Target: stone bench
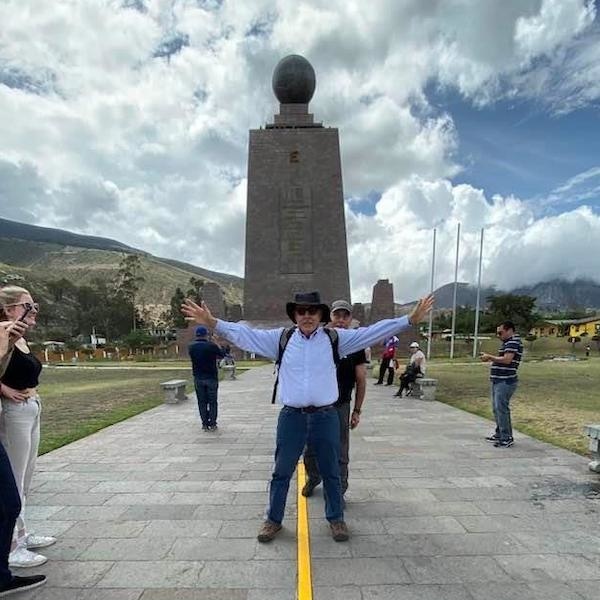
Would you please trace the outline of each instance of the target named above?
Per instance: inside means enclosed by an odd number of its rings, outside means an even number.
[[[422,400],[429,401],[435,400],[436,389],[437,385],[437,380],[432,378],[418,377],[412,384],[412,391],[411,396]]]
[[[177,379],[159,383],[165,393],[165,397],[164,402],[168,404],[176,404],[186,399],[186,388],[187,380],[175,380]]]
[[[229,375],[229,379],[234,380],[236,379],[236,365],[234,361],[229,362],[227,359],[222,359],[219,364],[219,369],[224,372],[224,376],[227,372]]]
[[[600,424],[594,424],[592,425],[587,425],[584,429],[586,434],[589,438],[589,449],[592,455],[592,460],[589,464],[589,469],[594,472],[600,473]]]

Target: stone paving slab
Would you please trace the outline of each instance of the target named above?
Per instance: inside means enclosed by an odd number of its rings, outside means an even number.
[[[597,599],[600,586],[600,477],[587,470],[587,459],[517,433],[513,449],[494,449],[482,439],[490,430],[490,422],[439,403],[392,398],[393,389],[370,385],[360,427],[351,433],[351,476],[345,515],[353,537],[346,545],[333,542],[324,518],[322,488],[308,500],[314,600],[477,600],[496,596],[532,600]],[[270,405],[271,367],[250,370],[237,380],[221,382],[219,431],[202,433],[194,401],[162,406],[41,457],[28,506],[29,523],[38,533],[58,535],[58,544],[43,551],[50,561],[36,571],[48,573],[48,586],[22,596],[25,600],[287,600],[296,599],[296,484],[291,486],[283,532],[271,545],[259,545],[254,537],[264,515],[278,409]]]

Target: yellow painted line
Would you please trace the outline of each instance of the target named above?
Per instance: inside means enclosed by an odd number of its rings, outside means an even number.
[[[312,586],[309,531],[308,516],[308,507],[307,500],[301,493],[306,478],[304,463],[299,461],[297,469],[297,549],[298,579],[297,600],[312,600]]]

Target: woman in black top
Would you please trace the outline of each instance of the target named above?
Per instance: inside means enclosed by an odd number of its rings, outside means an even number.
[[[0,396],[2,408],[0,415],[0,440],[8,455],[21,500],[22,508],[15,528],[9,561],[10,567],[24,567],[37,566],[46,562],[47,558],[30,550],[47,546],[55,542],[56,538],[27,534],[24,517],[25,500],[28,493],[36,462],[40,436],[40,422],[41,402],[37,391],[38,379],[43,366],[30,350],[25,338],[21,337],[14,344],[10,358],[3,374],[0,378]],[[38,307],[27,290],[17,286],[7,286],[0,289],[0,320],[17,321],[23,319],[28,328],[35,326]]]
[[[45,575],[35,575],[31,577],[14,576],[8,567],[9,556],[15,525],[21,509],[21,503],[19,493],[14,478],[9,459],[4,448],[0,442],[0,596],[6,595],[19,591],[29,590],[44,584],[46,580]],[[26,330],[27,326],[21,322],[10,322],[0,323],[0,378],[7,364],[8,355],[11,347],[14,343]]]

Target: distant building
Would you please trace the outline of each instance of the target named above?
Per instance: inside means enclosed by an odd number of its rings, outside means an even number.
[[[600,335],[600,315],[595,315],[584,318],[567,321],[564,323],[569,325],[569,337],[575,337]]]
[[[537,323],[532,327],[529,333],[538,337],[575,337],[600,335],[600,315],[591,315],[585,318],[575,319],[551,320],[544,320]]]
[[[538,337],[560,337],[565,335],[566,326],[565,326],[563,321],[551,320],[545,320],[537,323],[530,329],[529,334]]]

